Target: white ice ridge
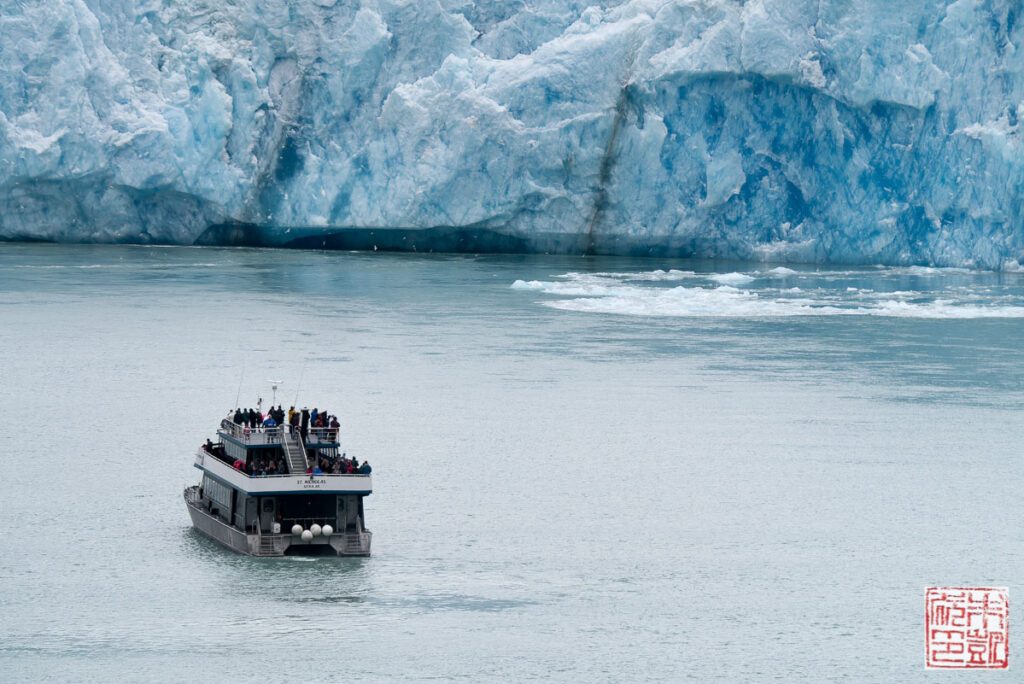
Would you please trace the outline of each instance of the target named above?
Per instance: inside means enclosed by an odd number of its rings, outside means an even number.
[[[970,288],[956,286],[932,288],[925,291],[907,290],[876,291],[870,288],[829,286],[835,280],[863,276],[865,271],[807,272],[789,271],[785,277],[808,280],[808,287],[779,288],[778,273],[774,270],[750,274],[694,274],[692,285],[668,286],[642,278],[643,274],[566,274],[549,281],[515,281],[511,288],[557,296],[539,301],[543,306],[569,311],[638,316],[673,317],[766,318],[802,316],[874,316],[935,319],[1024,318],[1024,299],[1002,295],[983,297]],[[872,279],[899,279],[917,275],[931,276],[935,273],[916,273],[906,269],[894,268],[872,275]],[[745,275],[744,284],[759,283],[752,287],[739,288],[721,284],[723,276],[733,277]]]
[[[363,1],[68,0],[64,2],[5,2],[0,13],[0,239],[174,243],[249,241],[276,244],[350,230],[422,229],[416,249],[467,248],[450,236],[473,230],[472,248],[694,256],[786,262],[878,263],[1015,270],[1024,260],[1024,167],[1019,122],[1024,113],[1024,25],[1018,0],[678,0],[637,0],[588,4],[577,0]]]

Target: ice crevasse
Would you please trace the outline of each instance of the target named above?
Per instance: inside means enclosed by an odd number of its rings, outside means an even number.
[[[1020,138],[1024,104],[1021,3],[1001,0],[702,0],[587,3],[570,0],[341,2],[329,0],[0,0],[0,238],[82,242],[305,244],[448,250],[502,250],[719,257],[765,260],[1017,268],[1024,259],[1024,159]]]

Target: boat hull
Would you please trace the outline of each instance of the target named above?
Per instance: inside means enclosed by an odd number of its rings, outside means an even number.
[[[190,499],[190,487],[185,492],[186,506],[195,529],[212,540],[240,554],[268,557],[291,555],[369,556],[372,537],[371,531],[340,533],[327,537],[319,536],[307,542],[297,535],[285,534],[248,534],[226,523],[197,504],[194,491]]]

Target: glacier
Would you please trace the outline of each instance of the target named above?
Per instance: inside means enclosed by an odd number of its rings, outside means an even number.
[[[1003,269],[1024,264],[1024,159],[1019,138],[1024,109],[1024,60],[1019,1],[747,0],[628,1],[512,0],[476,4],[465,0],[339,2],[323,0],[0,0],[0,239],[75,242],[287,245],[461,251],[524,251],[752,259],[770,262],[911,264]]]

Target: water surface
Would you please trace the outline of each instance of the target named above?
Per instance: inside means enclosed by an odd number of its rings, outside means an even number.
[[[7,418],[2,433],[0,492],[8,528],[0,544],[0,680],[166,680],[255,681],[367,679],[761,681],[933,681],[923,666],[923,596],[926,585],[1008,585],[1013,602],[1024,575],[1020,445],[1024,427],[1024,274],[644,260],[2,244],[0,250],[0,408]],[[180,491],[198,480],[191,456],[229,408],[270,398],[269,378],[284,380],[279,401],[328,409],[340,415],[345,450],[374,464],[375,492],[365,503],[375,554],[367,559],[255,559],[231,554],[191,531]],[[1009,672],[957,674],[965,681],[1013,681],[1015,630]]]

